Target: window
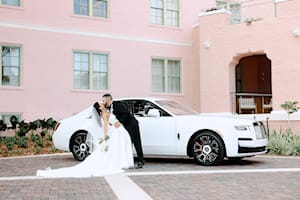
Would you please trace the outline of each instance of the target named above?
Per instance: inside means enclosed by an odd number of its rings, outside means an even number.
[[[219,0],[217,0],[216,3],[216,4],[218,7],[222,7],[230,11],[231,13],[231,23],[236,24],[241,22],[241,8],[240,3],[230,3],[225,1]]]
[[[179,0],[151,0],[151,23],[156,24],[170,26],[174,27],[178,27],[179,25]]]
[[[181,66],[180,61],[176,60],[160,59],[152,59],[152,90],[153,92],[164,93],[180,93],[181,91]]]
[[[93,16],[101,17],[103,18],[107,18],[107,0],[93,0]]]
[[[22,119],[22,114],[20,113],[0,113],[0,120],[4,120],[3,121],[8,127],[12,127],[11,126],[10,118],[13,116],[17,117],[18,121],[20,122]]]
[[[127,105],[130,112],[137,117],[148,117],[149,110],[154,109],[155,109],[159,110],[160,114],[160,116],[168,117],[171,116],[170,114],[158,106],[149,101],[145,100],[123,100],[122,102],[126,104]]]
[[[0,78],[1,76],[0,82],[0,86],[20,86],[20,47],[4,46],[0,46]]]
[[[107,18],[108,16],[108,0],[74,0],[74,14],[89,16],[99,17],[103,18]]]
[[[19,7],[20,5],[20,0],[1,0],[1,4],[5,5],[14,6],[15,6]]]
[[[82,89],[103,90],[107,90],[108,88],[108,55],[106,54],[95,53],[85,52],[74,52],[74,67],[73,71],[74,75],[74,88],[77,89]]]

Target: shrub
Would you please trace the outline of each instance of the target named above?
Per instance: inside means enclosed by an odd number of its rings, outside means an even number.
[[[5,131],[7,129],[7,125],[5,124],[3,120],[0,120],[0,131]]]
[[[26,135],[26,133],[27,133],[29,132],[31,128],[30,129],[30,124],[23,121],[22,120],[19,124],[19,130],[15,133],[19,136],[22,137]]]
[[[42,138],[40,135],[34,134],[32,132],[31,136],[31,140],[33,143],[34,141],[36,145],[40,147],[43,147],[43,143]]]
[[[12,150],[12,154],[15,155],[21,155],[22,153],[23,152],[18,149],[15,150]]]
[[[40,133],[41,136],[43,137],[48,133],[47,130],[42,130]]]
[[[16,144],[19,146],[17,147],[23,148],[27,148],[28,146],[28,141],[27,137],[23,136],[24,137],[18,137],[16,141]]]
[[[46,139],[50,141],[52,141],[52,133],[50,133],[48,134]]]
[[[300,136],[292,134],[292,131],[289,129],[288,128],[285,132],[281,130],[280,131],[278,134],[276,131],[271,132],[273,133],[269,135],[269,139],[267,148],[270,154],[289,155],[295,156],[296,155],[300,155]]]
[[[50,152],[54,153],[57,152],[58,149],[54,148],[56,147],[52,147],[50,150]]]
[[[288,126],[290,129],[290,115],[296,112],[298,112],[298,111],[300,108],[298,105],[298,102],[296,101],[285,101],[284,103],[280,105],[282,109],[283,108],[287,113],[288,117]]]
[[[46,120],[47,128],[48,129],[52,129],[52,131],[55,127],[57,123],[53,118],[50,118]]]
[[[17,127],[18,122],[19,124],[18,118],[14,115],[10,117],[11,128],[14,129],[18,128]]]
[[[12,150],[14,147],[16,143],[16,137],[12,136],[14,137],[6,137],[4,141],[5,147],[6,145],[7,150]]]
[[[4,137],[0,136],[0,145],[3,143],[4,139]]]

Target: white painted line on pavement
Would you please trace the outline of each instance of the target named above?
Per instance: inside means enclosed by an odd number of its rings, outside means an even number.
[[[121,175],[128,176],[148,176],[167,175],[171,175],[200,174],[220,174],[241,173],[239,174],[248,173],[272,173],[293,172],[300,172],[300,168],[266,168],[262,169],[249,169],[219,170],[198,170],[178,171],[161,171],[141,172],[126,172]],[[0,181],[19,180],[25,180],[44,179],[56,179],[54,178],[48,177],[28,176],[13,176],[9,177],[0,177]]]
[[[23,180],[29,180],[42,179],[42,177],[32,176],[13,176],[11,177],[0,177],[0,181],[8,181]]]
[[[0,157],[0,160],[10,159],[23,158],[31,158],[42,157],[46,157],[63,156],[70,155],[71,157],[72,153],[70,152],[66,152],[62,153],[58,153],[48,154],[30,155],[19,156],[7,157]],[[285,156],[269,155],[256,155],[256,157],[270,158],[274,158],[293,159],[300,159],[300,156]],[[185,158],[179,157],[177,158],[184,159],[188,159],[190,158]],[[178,157],[173,157],[176,158]],[[163,156],[162,158],[164,158]],[[166,158],[168,158],[167,156]]]
[[[31,155],[20,156],[8,157],[0,157],[0,160],[15,159],[26,158],[30,158],[45,157],[50,157],[61,156],[72,155],[72,153],[68,152],[64,153],[63,153],[47,154]]]
[[[154,200],[145,192],[127,176],[124,174],[118,174],[114,175],[106,176],[104,177],[119,200]]]
[[[288,159],[300,159],[300,156],[287,156],[273,155],[256,155],[256,157],[269,158],[273,158]]]
[[[300,168],[268,168],[264,169],[248,169],[222,170],[200,170],[180,171],[163,171],[143,172],[126,172],[125,174],[129,176],[148,176],[167,175],[175,175],[194,174],[220,174],[239,173],[268,173],[273,172],[271,173],[278,172],[300,172]]]

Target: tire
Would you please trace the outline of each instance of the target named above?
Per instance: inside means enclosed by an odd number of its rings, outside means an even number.
[[[89,154],[89,147],[86,143],[87,133],[85,132],[79,132],[72,136],[72,137],[70,141],[70,151],[71,151],[73,155],[76,160],[81,161],[85,160],[85,159]]]
[[[209,131],[205,131],[200,133],[196,135],[192,142],[191,149],[191,151],[193,154],[194,159],[197,163],[198,164],[206,166],[218,165],[219,164],[223,161],[225,154],[225,148],[224,144],[222,140],[218,135],[214,133]]]

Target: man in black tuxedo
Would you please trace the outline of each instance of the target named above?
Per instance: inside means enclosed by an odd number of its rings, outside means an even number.
[[[131,114],[126,104],[123,103],[119,101],[113,101],[111,94],[104,94],[102,98],[102,100],[106,108],[107,109],[108,109],[115,115],[119,122],[117,122],[113,125],[117,128],[119,128],[122,124],[129,134],[132,142],[133,143],[136,150],[137,156],[137,160],[138,162],[135,168],[142,168],[144,164],[144,159],[141,140],[139,126],[138,122],[135,117]]]

